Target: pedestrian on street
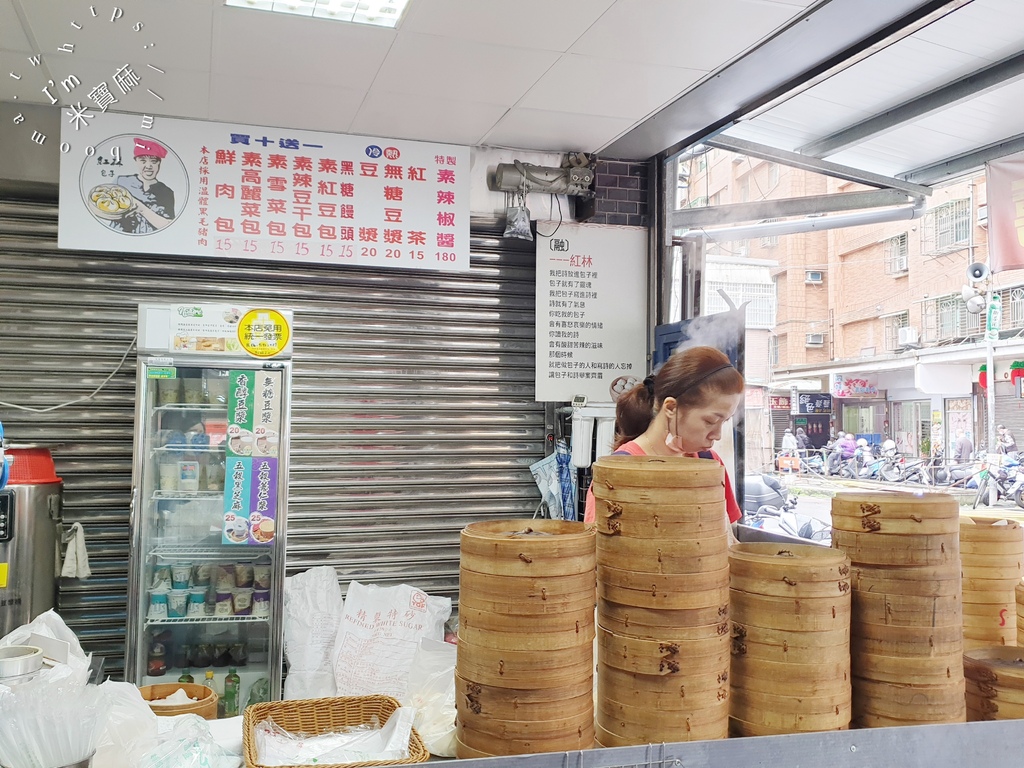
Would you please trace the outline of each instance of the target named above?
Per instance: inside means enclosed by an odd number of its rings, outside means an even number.
[[[1008,454],[1017,452],[1018,448],[1013,435],[1011,431],[1003,425],[997,426],[998,436],[998,449],[1000,453]]]
[[[959,464],[969,462],[974,452],[974,447],[971,440],[961,428],[956,431],[956,439],[953,458],[955,463]]]

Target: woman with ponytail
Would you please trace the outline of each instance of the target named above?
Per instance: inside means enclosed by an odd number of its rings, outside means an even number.
[[[674,353],[656,374],[622,395],[616,404],[615,454],[702,457],[723,461],[711,448],[721,438],[722,426],[738,409],[744,394],[744,379],[725,354],[713,347],[697,346]],[[725,477],[726,507],[730,523],[738,521],[741,514],[726,470]],[[587,495],[584,522],[595,522],[595,500],[591,489]]]

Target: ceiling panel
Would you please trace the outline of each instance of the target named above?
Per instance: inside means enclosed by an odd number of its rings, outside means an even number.
[[[365,91],[332,84],[295,82],[284,86],[271,86],[262,78],[215,74],[211,78],[209,106],[209,119],[220,121],[333,132],[347,132],[363,98]]]
[[[12,0],[0,0],[0,50],[12,52],[29,52],[33,50],[28,38],[21,26],[20,20],[15,10]]]
[[[520,102],[519,106],[550,111],[577,112],[611,117],[630,118],[650,114],[675,97],[705,74],[700,70],[662,67],[566,53],[543,77]]]
[[[396,41],[374,81],[374,88],[387,92],[414,94],[431,93],[441,98],[497,104],[508,106],[517,102],[559,58],[559,53],[538,50],[532,51],[436,36],[403,32]]]
[[[353,133],[396,138],[408,138],[404,133],[411,126],[415,126],[416,137],[421,140],[477,146],[490,129],[506,111],[505,106],[478,102],[443,98],[429,92],[405,93],[386,92],[375,88],[366,98],[349,128]]]
[[[554,151],[593,151],[609,143],[633,124],[630,119],[516,107],[509,111],[483,139],[483,143],[494,146],[517,147],[543,146]]]
[[[798,8],[749,0],[719,0],[713,3],[680,2],[676,0],[620,0],[589,28],[570,49],[574,53],[661,66],[688,68],[710,71],[738,54],[790,19]]]
[[[915,36],[919,39],[940,45],[946,48],[993,61],[1002,59],[1020,50],[1024,34],[1024,14],[1020,0],[975,0],[952,14],[924,29]]]
[[[413,0],[400,25],[401,31],[479,42],[493,45],[546,50],[560,52],[566,51],[616,0],[517,0],[513,3],[454,0]]]

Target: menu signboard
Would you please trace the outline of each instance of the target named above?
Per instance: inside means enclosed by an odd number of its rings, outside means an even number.
[[[183,255],[452,271],[469,270],[469,148],[460,146],[167,118],[151,119],[140,128],[139,116],[97,112],[85,123],[62,125],[62,136],[69,151],[61,156],[58,243],[60,248]]]

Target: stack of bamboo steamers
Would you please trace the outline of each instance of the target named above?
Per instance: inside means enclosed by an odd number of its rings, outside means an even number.
[[[853,677],[853,725],[863,727],[960,722],[965,721],[965,702],[959,537],[960,533],[959,506],[954,496],[936,493],[868,493],[851,491],[838,494],[832,504],[833,547],[843,550],[851,560],[852,611],[851,624],[851,650]]]
[[[723,469],[716,461],[675,457],[606,456],[594,464],[593,490],[596,501],[597,555],[598,687],[596,718],[597,742],[607,747],[666,742],[724,738],[728,733],[730,657],[728,616],[729,572]]]
[[[1016,587],[1021,581],[1024,556],[1024,528],[1015,521],[963,517],[960,528],[960,542],[963,584],[964,651],[993,646],[1016,646],[1018,642],[1016,614]]]

